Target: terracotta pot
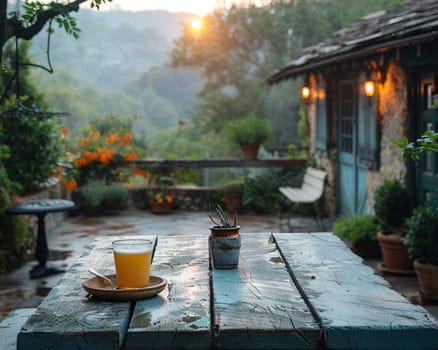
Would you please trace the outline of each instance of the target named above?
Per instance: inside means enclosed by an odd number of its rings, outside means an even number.
[[[391,272],[398,273],[396,272],[404,273],[409,271],[413,271],[413,264],[412,260],[408,257],[408,249],[406,245],[399,234],[385,234],[382,232],[378,232],[377,239],[379,242],[383,258],[383,269]]]
[[[166,202],[161,202],[152,201],[148,202],[150,203],[152,213],[157,214],[166,214],[171,212],[172,208],[172,203]]]
[[[359,240],[351,243],[350,245],[350,249],[356,254],[361,257],[366,258],[373,257],[377,257],[381,256],[381,252],[380,248],[379,243],[376,239],[361,239]]]
[[[212,267],[215,269],[232,269],[238,267],[241,243],[241,237],[239,232],[240,226],[238,226],[231,228],[221,228],[213,226],[214,227],[210,227],[211,233],[209,237],[209,248]]]
[[[414,260],[414,267],[416,272],[420,287],[420,294],[423,299],[434,301],[438,301],[438,266],[425,262],[420,259]]]
[[[242,193],[225,193],[224,195],[224,199],[226,203],[226,207],[228,212],[231,213],[237,212],[241,210],[242,204],[241,200],[242,198]]]
[[[260,145],[246,144],[241,144],[240,147],[241,152],[244,158],[247,159],[257,159],[259,149]]]

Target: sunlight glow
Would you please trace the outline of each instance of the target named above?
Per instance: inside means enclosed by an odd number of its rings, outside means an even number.
[[[200,30],[202,27],[202,21],[199,19],[197,18],[192,20],[191,25],[192,29],[196,30]]]

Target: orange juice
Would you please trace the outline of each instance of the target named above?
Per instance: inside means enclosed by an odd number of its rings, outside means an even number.
[[[117,283],[119,288],[140,288],[145,287],[149,284],[149,279],[153,242],[149,240],[119,240],[113,242],[114,257],[117,277]]]

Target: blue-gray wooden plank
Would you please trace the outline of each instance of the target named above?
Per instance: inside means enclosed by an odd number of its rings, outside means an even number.
[[[130,302],[121,303],[107,302],[86,298],[87,293],[82,286],[83,281],[92,277],[87,271],[90,266],[106,274],[111,274],[115,273],[111,244],[112,238],[107,237],[95,240],[78,260],[66,273],[38,307],[25,324],[18,335],[17,346],[18,350],[41,349],[61,350],[78,349],[119,349],[127,329],[130,317]]]
[[[275,246],[270,239],[270,234],[242,233],[242,244],[240,260],[238,269],[226,270],[213,270],[214,312],[215,346],[222,349],[316,349],[320,336],[320,329],[294,285],[286,268]]]
[[[207,240],[208,234],[204,236],[190,236],[160,237],[152,268],[152,274],[166,278],[169,286],[155,298],[137,301],[127,336],[127,349],[210,349],[211,343],[210,311],[209,262]]]
[[[25,308],[21,309],[16,309],[10,312],[7,317],[0,322],[0,350],[15,350],[17,342],[17,335],[19,331],[23,325],[35,310],[34,308]]]
[[[330,233],[276,233],[274,236],[282,254],[308,299],[321,320],[326,346],[330,349],[407,349],[405,350],[438,349],[438,325],[431,315],[422,307],[411,303],[391,288],[389,284],[369,267],[363,264],[362,259],[351,252],[340,239]]]

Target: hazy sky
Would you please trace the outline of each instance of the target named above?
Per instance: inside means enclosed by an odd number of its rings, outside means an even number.
[[[100,9],[117,9],[135,11],[158,9],[164,9],[173,12],[186,12],[204,15],[208,12],[213,11],[217,3],[221,3],[224,1],[210,0],[113,0],[112,3],[104,4]]]

